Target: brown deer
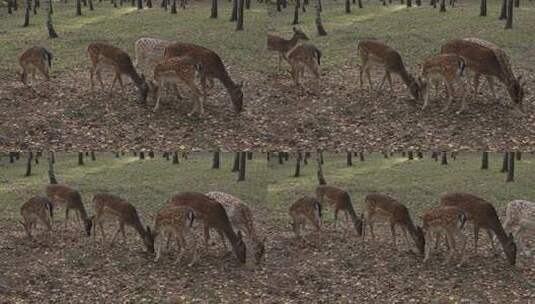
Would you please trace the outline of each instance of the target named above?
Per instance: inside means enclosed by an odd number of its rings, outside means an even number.
[[[455,236],[461,240],[461,260],[457,267],[463,266],[466,257],[465,254],[466,240],[462,231],[467,218],[464,211],[457,207],[441,206],[429,210],[424,213],[422,217],[423,223],[423,230],[428,243],[425,249],[425,254],[424,263],[428,261],[430,257],[432,249],[430,242],[434,234],[437,245],[439,239],[440,233],[445,232],[449,247],[450,253],[448,257],[447,262],[451,260],[455,254]]]
[[[487,232],[490,239],[493,250],[497,255],[496,246],[495,248],[492,232],[493,232],[501,243],[508,261],[512,265],[514,265],[516,261],[516,253],[517,249],[512,234],[507,235],[503,228],[496,211],[493,205],[483,199],[468,193],[449,193],[442,196],[439,203],[443,206],[455,206],[463,210],[467,216],[467,220],[474,225],[475,252],[477,253],[479,233],[479,229],[485,229]]]
[[[51,52],[45,48],[40,46],[34,46],[25,51],[20,55],[19,59],[19,63],[23,71],[19,74],[20,78],[24,85],[28,85],[28,74],[31,74],[34,81],[36,80],[35,74],[36,70],[40,72],[48,82],[49,78],[49,69],[51,67],[53,56]]]
[[[296,86],[300,86],[299,79],[304,76],[305,68],[307,68],[315,77],[319,82],[320,76],[320,72],[319,68],[322,54],[320,50],[315,46],[311,44],[307,43],[298,46],[293,49],[288,55],[288,61],[292,68],[291,73],[294,79]]]
[[[378,89],[381,90],[385,80],[388,80],[391,90],[393,90],[391,75],[393,73],[399,75],[408,88],[410,93],[414,99],[419,100],[421,99],[421,92],[417,81],[406,69],[401,56],[399,52],[398,52],[381,41],[373,39],[366,39],[359,41],[357,48],[358,55],[361,59],[360,74],[360,87],[363,88],[363,73],[366,73],[370,87],[373,91],[373,86],[370,73],[370,70],[373,65],[381,66],[385,71],[385,75]]]
[[[531,256],[531,252],[527,248],[525,244],[526,243],[524,239],[526,234],[530,232],[535,236],[535,203],[524,200],[514,200],[508,203],[506,211],[506,219],[504,225],[504,231],[512,233],[517,242],[520,252],[524,252],[528,257]]]
[[[444,80],[447,89],[448,97],[448,102],[442,111],[446,111],[450,107],[454,97],[454,90],[453,85],[454,83],[458,84],[463,96],[461,109],[456,114],[463,112],[466,106],[465,101],[465,92],[461,77],[463,74],[465,67],[465,63],[462,58],[454,54],[440,54],[427,59],[423,64],[422,73],[422,79],[420,79],[420,85],[422,93],[424,97],[424,103],[422,109],[423,110],[428,106],[430,94],[430,84],[434,83],[436,90],[438,87],[439,81]]]
[[[201,85],[203,93],[203,101],[206,102],[207,92],[207,81],[210,82],[210,86],[213,87],[213,78],[218,79],[225,87],[231,98],[235,112],[240,113],[243,109],[243,99],[242,84],[238,84],[234,83],[227,72],[225,67],[219,55],[213,51],[198,45],[186,43],[173,43],[165,48],[164,55],[164,59],[170,59],[176,57],[187,57],[192,60],[192,63],[200,66]]]
[[[159,107],[161,96],[163,89],[166,84],[172,84],[175,88],[180,83],[182,83],[189,87],[192,93],[194,100],[194,105],[191,114],[196,113],[202,115],[204,112],[202,100],[200,99],[201,93],[195,82],[195,74],[196,70],[200,70],[200,64],[195,65],[191,64],[189,58],[171,58],[157,63],[154,69],[153,80],[150,86],[156,100],[156,104],[152,112],[156,112]],[[178,97],[181,98],[181,96],[177,93]]]
[[[246,264],[246,247],[242,239],[241,231],[235,233],[232,227],[232,225],[224,208],[221,204],[209,197],[201,193],[193,192],[181,192],[172,197],[169,201],[168,206],[184,206],[192,208],[194,210],[195,218],[202,220],[205,228],[205,244],[209,243],[208,242],[206,229],[212,228],[219,232],[221,232],[230,242],[237,259],[242,263]]]
[[[206,195],[221,204],[224,208],[228,216],[232,226],[235,231],[240,231],[246,234],[250,241],[253,256],[257,265],[261,262],[265,253],[265,237],[261,240],[258,235],[255,228],[253,215],[251,210],[247,204],[238,198],[230,194],[216,191],[206,193]],[[226,244],[223,233],[219,232],[220,236],[226,249]]]
[[[278,70],[282,69],[281,68],[281,63],[282,59],[288,60],[287,55],[292,49],[294,49],[300,40],[307,41],[309,40],[305,33],[293,26],[293,34],[292,38],[288,40],[273,34],[267,34],[267,49],[271,51],[276,51],[278,54]]]
[[[322,218],[322,208],[321,204],[317,199],[313,197],[307,196],[300,198],[292,204],[289,210],[290,217],[292,218],[292,228],[297,238],[301,238],[301,228],[305,228],[307,221],[311,223],[315,228],[317,232],[319,237],[321,232]]]
[[[523,99],[525,94],[524,90],[525,82],[521,82],[521,77],[515,77],[512,71],[510,62],[508,57],[502,49],[492,43],[476,38],[467,38],[463,39],[456,39],[446,42],[441,48],[441,53],[452,53],[461,57],[465,60],[467,68],[475,73],[474,80],[474,99],[478,93],[480,76],[485,76],[489,84],[489,86],[494,97],[496,100],[496,95],[494,87],[494,77],[501,81],[506,87],[513,104],[521,108]]]
[[[139,68],[142,66],[147,65],[152,66],[161,61],[164,57],[165,48],[173,42],[161,39],[153,38],[147,38],[147,37],[136,40],[135,45],[135,56],[134,67]]]
[[[106,239],[103,223],[108,220],[114,220],[118,222],[118,229],[115,233],[110,243],[112,247],[119,233],[122,233],[123,239],[126,242],[125,226],[127,225],[135,229],[139,236],[142,240],[148,252],[153,254],[154,250],[154,242],[149,225],[144,228],[137,211],[136,208],[124,199],[114,195],[105,193],[99,193],[94,195],[92,201],[95,214],[92,218],[94,227],[93,233],[95,234],[93,236],[96,241],[97,225],[100,229],[103,243]]]
[[[20,211],[23,221],[18,221],[22,224],[29,239],[32,239],[32,230],[37,227],[37,223],[39,222],[46,227],[49,233],[52,234],[53,205],[47,198],[38,196],[36,196],[31,198],[23,204]]]
[[[87,236],[90,236],[92,226],[92,222],[88,215],[83,203],[81,196],[79,192],[65,185],[59,184],[51,184],[46,187],[45,191],[48,199],[58,206],[61,206],[65,208],[65,220],[64,227],[66,230],[69,220],[69,214],[71,210],[75,211],[77,218],[82,220],[82,223]]]
[[[361,218],[358,217],[355,211],[351,202],[351,198],[348,192],[344,190],[334,186],[326,185],[321,185],[316,188],[316,196],[321,204],[323,204],[325,200],[333,207],[334,211],[334,215],[335,229],[336,229],[338,214],[339,211],[343,211],[346,215],[346,219],[351,218],[354,228],[357,232],[360,237],[362,234],[363,224]]]
[[[425,242],[424,235],[422,229],[414,224],[406,207],[397,200],[386,195],[376,193],[374,194],[370,194],[365,197],[364,204],[365,208],[362,238],[365,239],[366,223],[368,226],[373,239],[375,236],[373,226],[374,222],[378,219],[389,222],[395,248],[396,246],[396,236],[395,227],[397,226],[401,227],[409,250],[412,251],[412,247],[409,241],[408,234],[410,234],[414,242],[420,253],[424,254]]]
[[[110,67],[114,70],[115,74],[110,91],[110,96],[112,93],[117,80],[124,90],[124,87],[121,77],[122,75],[126,75],[131,78],[138,90],[137,99],[139,103],[144,104],[149,90],[148,84],[146,82],[143,74],[138,74],[132,63],[130,56],[122,50],[116,47],[102,43],[90,43],[87,48],[87,52],[92,64],[90,71],[91,89],[95,88],[93,79],[95,74],[103,89],[105,88],[101,76],[101,70],[106,67]]]
[[[180,207],[164,208],[158,212],[154,219],[154,229],[152,233],[152,238],[154,241],[154,246],[156,255],[155,258],[156,263],[160,258],[165,234],[169,237],[174,236],[176,240],[179,250],[178,263],[182,259],[186,246],[186,242],[185,235],[189,233],[194,219],[194,214],[192,209],[188,207]],[[194,258],[190,265],[193,265],[197,260],[197,247],[195,242],[194,249]]]

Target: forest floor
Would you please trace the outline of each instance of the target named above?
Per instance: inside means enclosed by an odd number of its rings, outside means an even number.
[[[310,244],[306,245],[296,240],[291,232],[287,211],[290,204],[302,195],[311,195],[317,183],[314,162],[302,167],[300,178],[293,177],[294,159],[281,165],[274,161],[267,167],[264,154],[254,152],[253,161],[248,162],[247,181],[237,184],[235,174],[231,172],[232,154],[224,154],[221,170],[210,169],[211,154],[193,154],[173,167],[160,157],[143,161],[128,155],[115,160],[111,155],[99,153],[95,162],[87,160],[85,166],[76,166],[76,155],[58,154],[56,170],[59,179],[80,189],[85,203],[97,191],[109,191],[125,197],[139,209],[143,220],[163,206],[166,199],[176,192],[190,190],[203,192],[217,190],[229,192],[247,201],[253,210],[259,235],[266,238],[266,261],[260,266],[240,266],[232,254],[223,254],[219,238],[213,237],[210,249],[201,248],[201,259],[197,265],[188,268],[190,253],[180,264],[175,261],[176,251],[165,254],[157,264],[144,251],[138,238],[129,230],[127,244],[120,242],[113,248],[88,239],[77,229],[62,230],[62,213],[56,217],[56,232],[51,239],[44,237],[35,243],[28,242],[17,222],[19,206],[32,195],[39,194],[46,183],[46,164],[35,166],[33,177],[23,178],[24,161],[11,165],[0,161],[2,187],[0,191],[0,279],[13,289],[13,293],[0,295],[0,303],[70,302],[77,303],[92,301],[111,303],[300,303],[459,303],[462,298],[477,303],[534,303],[535,261],[519,256],[515,267],[508,265],[504,257],[492,257],[487,237],[482,235],[479,255],[470,257],[464,266],[457,268],[445,263],[444,251],[436,252],[430,263],[423,264],[419,255],[408,252],[404,244],[396,248],[391,247],[391,238],[385,226],[378,225],[378,241],[362,242],[357,236],[334,231],[331,211],[325,207],[324,218],[325,224],[320,243],[309,237]],[[409,209],[414,220],[419,224],[422,211],[436,204],[439,195],[445,191],[469,191],[491,201],[503,217],[506,203],[511,199],[533,198],[535,194],[530,182],[535,178],[535,157],[526,154],[517,162],[515,183],[506,183],[500,170],[501,155],[491,154],[489,171],[479,170],[479,154],[461,153],[445,167],[425,155],[424,159],[409,161],[399,155],[385,159],[379,154],[366,155],[364,163],[354,159],[353,167],[346,167],[344,154],[325,154],[324,172],[327,182],[348,189],[359,214],[364,193],[379,191],[399,198]],[[469,240],[468,251],[472,253],[471,229],[465,229]]]
[[[365,1],[363,9],[354,8],[351,14],[343,13],[343,2],[326,2],[323,17],[329,36],[315,37],[312,6],[303,14],[300,26],[323,52],[322,81],[318,84],[308,78],[303,89],[295,89],[286,63],[282,72],[276,70],[276,55],[265,49],[266,30],[290,37],[293,11],[290,7],[281,13],[272,12],[264,4],[253,2],[251,10],[246,11],[245,32],[235,32],[233,23],[226,20],[231,8],[225,0],[221,3],[219,20],[209,19],[209,2],[194,2],[184,11],[180,10],[176,16],[168,15],[159,8],[138,11],[128,5],[117,9],[110,9],[107,2],[97,3],[95,12],[84,10],[84,17],[75,17],[73,4],[57,3],[54,18],[60,38],[51,41],[45,37],[45,15],[42,11],[32,19],[30,28],[21,28],[22,10],[11,16],[0,16],[7,20],[7,27],[0,32],[0,56],[11,59],[0,70],[0,146],[5,149],[54,147],[58,149],[121,149],[143,147],[164,150],[175,149],[179,144],[189,148],[210,148],[217,146],[233,149],[322,149],[330,150],[425,147],[462,148],[487,147],[491,149],[516,148],[525,150],[535,147],[535,120],[534,95],[528,92],[535,90],[535,42],[531,30],[535,25],[533,18],[535,7],[532,2],[523,2],[521,8],[515,11],[515,30],[505,31],[502,22],[497,19],[498,3],[489,3],[489,17],[477,19],[479,1],[462,2],[442,15],[427,5],[410,9],[399,5],[382,6],[378,3]],[[475,99],[468,97],[468,111],[459,115],[454,114],[460,107],[458,99],[448,112],[439,112],[446,97],[434,98],[428,110],[421,111],[422,102],[411,101],[405,88],[395,79],[394,91],[376,92],[358,86],[358,64],[355,51],[357,40],[364,37],[382,38],[401,52],[410,71],[416,73],[423,59],[438,51],[440,44],[447,39],[457,37],[459,32],[491,41],[503,47],[511,57],[516,74],[525,76],[528,91],[522,112],[515,111],[508,105],[509,99],[502,86],[499,91],[501,104],[491,99],[484,82],[483,93]],[[245,111],[238,115],[231,110],[229,96],[218,83],[210,93],[203,117],[191,117],[186,114],[191,110],[190,92],[184,93],[185,100],[178,102],[171,96],[165,100],[157,113],[150,111],[155,101],[149,100],[145,107],[135,103],[133,86],[127,83],[124,94],[117,91],[111,100],[107,90],[90,91],[88,65],[85,47],[92,41],[106,41],[125,49],[132,55],[134,41],[143,36],[156,37],[195,42],[216,50],[222,57],[233,79],[237,82],[245,81],[244,90]],[[29,91],[16,79],[17,56],[24,49],[35,44],[47,45],[55,54],[51,82],[36,84],[36,92]],[[376,70],[372,75],[377,82],[383,75]]]

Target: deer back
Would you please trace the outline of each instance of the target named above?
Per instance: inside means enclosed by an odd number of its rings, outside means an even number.
[[[334,186],[326,185],[319,185],[316,189],[316,196],[321,200],[322,196],[323,197],[327,198],[328,202],[334,205],[339,209],[347,209],[349,204],[351,204],[351,200],[350,196],[348,192],[340,188]]]

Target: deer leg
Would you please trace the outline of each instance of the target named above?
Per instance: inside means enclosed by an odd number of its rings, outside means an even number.
[[[161,254],[162,240],[160,239],[164,237],[164,235],[162,233],[159,238],[155,240],[155,257],[154,262],[158,262],[160,258]]]
[[[96,67],[95,73],[103,91],[105,88],[104,83],[103,83],[101,75],[101,67]]]
[[[104,245],[105,243],[105,238],[106,240],[104,229],[102,223],[103,222],[99,222],[99,226],[101,233],[102,241]]]
[[[177,260],[177,262],[180,262],[182,259],[185,251],[186,245],[186,240],[183,234],[181,233],[176,233],[177,239],[177,243],[179,247],[179,252]]]
[[[366,64],[364,61],[363,63],[360,67],[359,71],[359,75],[360,89],[364,88],[363,87],[363,78],[364,68]]]
[[[390,89],[392,93],[394,90],[392,82],[391,73],[389,72],[386,73],[388,84],[389,82]]]
[[[370,90],[374,90],[372,81],[369,67],[366,67],[365,71],[367,76],[370,88]]]
[[[423,262],[425,263],[429,260],[432,250],[432,246],[429,244],[428,243],[425,247],[425,256]],[[430,240],[432,237],[432,233],[430,230],[426,232],[425,237],[425,238]],[[436,241],[435,243],[435,250],[436,248]],[[436,235],[435,236],[436,238]]]
[[[337,227],[337,223],[338,213],[339,210],[340,209],[336,208],[334,213],[334,217],[335,231]]]
[[[118,228],[114,234],[110,243],[110,246],[113,246],[117,237],[121,230],[121,225],[120,223]]]
[[[413,249],[410,243],[410,241],[408,235],[408,231],[406,227],[402,227],[403,232],[407,247],[408,247],[409,252],[413,252]]]
[[[156,112],[158,110],[160,102],[161,96],[163,89],[163,85],[164,85],[163,81],[160,81],[158,88],[159,88],[157,93],[157,97],[155,107],[153,108],[153,112]]]
[[[208,249],[209,245],[208,243],[209,241],[210,236],[208,224],[207,226],[205,223],[204,228],[204,240],[206,249]]]
[[[388,74],[389,72],[385,70],[385,74],[380,84],[379,85],[378,89],[379,91],[383,89],[382,88],[385,82],[388,77]]]
[[[476,99],[478,94],[479,84],[480,78],[480,74],[478,73],[477,72],[474,76],[474,99]]]
[[[427,109],[428,103],[429,105],[430,90],[427,86],[425,89],[424,96],[424,103],[422,109],[423,111],[426,107]],[[425,81],[428,83],[430,82],[426,79]]]
[[[459,264],[456,266],[458,267],[462,266],[465,263],[466,257],[465,251],[466,247],[466,239],[462,231],[458,230],[457,233],[459,239],[461,243],[461,250],[460,254],[461,256],[461,260]]]
[[[225,253],[228,252],[228,248],[226,243],[226,239],[223,233],[221,232],[223,231],[217,230],[217,232],[220,236],[223,243]]]
[[[95,69],[96,68],[92,67],[90,69],[90,80],[91,90],[95,89],[94,88],[94,79]]]
[[[479,226],[475,225],[474,226],[474,239],[475,243],[474,247],[475,255],[477,255],[479,232]]]
[[[461,90],[462,98],[461,102],[462,104],[462,108],[464,108],[466,107],[465,102],[466,104],[466,91],[464,85],[462,81],[459,77],[457,81],[460,92]]]
[[[196,238],[194,236],[194,242],[193,249],[194,255],[192,261],[188,266],[189,267],[193,266],[198,260],[198,242]]]
[[[487,234],[489,238],[494,255],[494,256],[498,256],[498,252],[494,242],[494,237],[491,231],[489,230],[487,230]]]
[[[491,76],[486,76],[486,79],[488,83],[489,87],[489,88],[494,99],[497,100],[497,97],[494,84],[494,78]]]
[[[124,243],[125,241],[125,244],[127,240],[124,227],[124,224],[121,224],[120,228]]]
[[[390,223],[390,227],[391,233],[393,240],[393,245],[395,249],[396,246],[396,242],[397,244],[396,237],[395,225],[394,223]]]
[[[373,226],[374,223],[373,220],[370,220],[369,223],[370,233],[372,237],[372,239],[376,240],[375,239],[375,236]]]
[[[444,110],[445,111],[450,107],[454,98],[454,90],[450,81],[446,81],[446,86],[448,94],[448,102],[445,107]]]
[[[453,236],[448,230],[446,233],[447,240],[449,244],[450,249],[449,250],[448,257],[446,261],[446,263],[449,263],[453,257],[455,253],[454,241]]]
[[[69,212],[70,210],[67,206],[66,208],[65,221],[64,226],[64,230],[66,230],[68,225],[69,217]]]

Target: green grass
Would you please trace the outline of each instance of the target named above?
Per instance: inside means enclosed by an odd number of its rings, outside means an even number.
[[[425,155],[424,159],[409,160],[398,155],[385,159],[379,154],[367,155],[364,163],[353,157],[353,167],[346,167],[346,154],[325,154],[324,176],[329,184],[338,186],[349,191],[356,208],[362,211],[363,198],[367,193],[374,192],[385,193],[397,198],[410,209],[412,214],[420,214],[423,210],[437,205],[440,195],[445,192],[452,191],[469,192],[488,200],[503,214],[507,203],[514,199],[535,200],[535,190],[531,184],[535,177],[535,157],[526,153],[523,154],[523,160],[516,162],[515,182],[505,183],[506,174],[500,172],[502,160],[502,154],[490,154],[490,170],[480,170],[481,161],[479,153],[462,152],[455,160],[449,159],[449,164],[444,166]],[[315,160],[310,160],[308,165],[303,168],[301,177],[293,178],[294,169],[293,162],[287,165],[275,165],[273,169],[273,180],[268,189],[269,205],[280,218],[286,217],[289,206],[299,197],[305,195],[313,195],[317,182]],[[328,221],[333,216],[327,216]]]
[[[58,154],[55,170],[60,182],[70,185],[80,191],[86,206],[90,207],[90,200],[92,195],[100,191],[107,191],[126,198],[143,213],[154,213],[164,206],[167,200],[175,194],[182,191],[197,191],[201,192],[216,191],[228,192],[241,198],[252,205],[264,203],[266,194],[266,182],[269,177],[264,159],[260,154],[255,155],[254,159],[247,163],[246,182],[237,182],[237,174],[231,172],[233,153],[224,153],[220,169],[211,169],[211,153],[198,153],[190,154],[188,160],[180,159],[180,165],[173,165],[158,155],[153,159],[140,160],[132,155],[124,156],[119,159],[114,158],[111,153],[97,153],[97,161],[92,161],[86,157],[84,166],[77,166],[77,153]],[[19,216],[19,209],[22,204],[33,195],[44,195],[44,187],[48,184],[46,159],[41,159],[40,164],[34,167],[32,176],[24,178],[25,166],[25,159],[10,165],[5,157],[0,162],[0,219],[12,219]]]
[[[308,35],[312,42],[318,46],[324,54],[324,65],[332,69],[341,65],[357,63],[356,46],[359,39],[374,37],[384,40],[401,53],[408,65],[419,64],[427,57],[438,52],[442,43],[449,39],[463,37],[478,37],[492,42],[504,48],[512,58],[514,65],[530,70],[535,69],[535,37],[532,32],[535,27],[535,2],[523,1],[522,6],[514,11],[514,30],[504,30],[505,22],[498,20],[500,1],[488,1],[488,17],[479,17],[479,0],[458,1],[455,8],[447,7],[447,13],[441,13],[429,5],[429,1],[424,0],[422,6],[409,8],[397,1],[385,7],[378,1],[363,1],[364,8],[360,9],[354,4],[350,14],[345,13],[344,1],[324,1],[322,19],[329,36],[317,37],[314,23],[315,11],[312,0],[305,14],[300,13],[300,26]],[[281,13],[274,12],[275,19],[271,29],[287,37],[291,37],[291,23],[293,19],[293,8],[289,8]]]
[[[75,1],[70,1],[66,4],[54,1],[53,23],[60,38],[49,40],[45,25],[46,19],[46,2],[36,15],[31,15],[29,28],[23,28],[24,9],[20,8],[14,15],[7,15],[7,8],[0,11],[0,56],[5,59],[0,70],[0,75],[14,72],[18,65],[18,56],[25,49],[34,45],[42,45],[52,50],[56,58],[53,65],[54,72],[67,71],[87,67],[89,63],[85,50],[88,44],[95,41],[104,41],[125,49],[133,56],[134,42],[141,37],[151,37],[196,43],[212,49],[219,53],[224,61],[245,69],[261,70],[266,66],[264,56],[259,55],[265,50],[265,33],[268,21],[265,5],[252,0],[251,9],[245,11],[245,30],[240,32],[235,31],[235,23],[229,22],[231,5],[228,1],[219,1],[219,19],[210,19],[210,1],[191,1],[186,10],[178,9],[178,14],[173,15],[159,7],[159,1],[155,2],[153,8],[139,11],[128,2],[122,7],[116,9],[107,1],[99,2],[94,0],[95,10],[91,11],[83,6],[83,16],[75,17]]]

